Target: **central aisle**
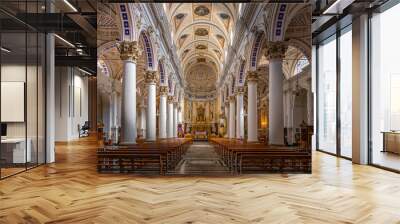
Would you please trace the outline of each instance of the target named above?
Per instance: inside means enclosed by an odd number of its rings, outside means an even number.
[[[218,155],[215,151],[212,145],[207,142],[194,142],[189,148],[186,153],[183,157],[182,161],[178,165],[176,169],[176,174],[193,175],[230,175],[228,168],[224,166]]]

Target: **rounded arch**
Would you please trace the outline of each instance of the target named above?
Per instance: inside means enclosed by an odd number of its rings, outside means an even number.
[[[116,45],[117,41],[115,40],[113,41],[111,41],[104,43],[101,45],[97,47],[97,57],[100,57],[106,53],[110,50],[117,47]]]
[[[124,3],[120,3],[119,5],[118,3],[118,8],[122,30],[121,35],[121,40],[132,41],[135,39],[135,33],[134,31],[135,27],[133,26],[134,22],[131,12],[131,9],[130,9],[128,4]]]
[[[242,86],[244,85],[245,67],[245,62],[246,61],[242,60],[241,64],[240,64],[238,76],[237,83],[238,86]]]
[[[108,65],[107,66],[107,62],[101,59],[100,58],[97,62],[97,64],[100,69],[99,71],[107,77],[112,77],[112,71]]]
[[[144,48],[144,52],[146,60],[147,69],[152,70],[154,70],[154,53],[152,43],[150,38],[146,31],[141,31],[140,33],[140,37],[143,42]]]
[[[311,61],[311,46],[308,45],[305,41],[298,39],[293,38],[289,40],[288,43],[289,46],[292,46],[296,48],[300,51],[306,56],[309,61]]]
[[[249,61],[249,70],[256,70],[257,68],[257,63],[258,59],[261,49],[262,43],[264,42],[264,38],[265,36],[263,32],[258,32],[260,33],[257,33],[252,46]]]
[[[310,61],[304,53],[298,48],[292,45],[288,45],[288,47],[285,54],[285,58],[287,59],[283,64],[283,71],[286,79],[290,79],[292,77],[302,72],[296,72],[296,66],[300,66],[297,69],[301,71],[308,65],[310,64]]]
[[[283,41],[285,37],[285,33],[288,26],[292,19],[299,11],[308,6],[308,4],[292,4],[282,3],[280,4],[274,4],[269,11],[272,16],[273,14],[273,21],[271,26],[266,30],[268,34],[268,41]]]

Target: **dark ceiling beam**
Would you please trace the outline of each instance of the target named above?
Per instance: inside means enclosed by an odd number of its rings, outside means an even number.
[[[90,42],[91,47],[92,46],[96,46],[97,32],[97,31],[82,15],[78,14],[68,14],[68,17],[78,25],[82,28],[85,33],[89,38],[86,38],[86,41]]]
[[[87,67],[91,69],[92,70],[96,71],[97,59],[96,57],[86,56],[55,56],[55,65],[58,66],[70,66],[83,67]]]

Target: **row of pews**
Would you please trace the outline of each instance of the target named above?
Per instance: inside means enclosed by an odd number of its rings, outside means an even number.
[[[97,150],[97,168],[98,172],[107,173],[159,173],[160,175],[164,175],[169,171],[173,170],[179,162],[189,146],[192,144],[192,140],[181,138],[179,139],[166,139],[158,140],[155,142],[143,142],[136,144],[107,145]]]
[[[279,146],[267,145],[260,143],[247,143],[240,140],[221,138],[211,138],[210,141],[214,146],[217,152],[225,164],[233,173],[241,174],[244,173],[269,172],[285,172],[290,173],[294,172],[311,173],[311,150],[307,147],[303,148],[299,148],[284,146]]]

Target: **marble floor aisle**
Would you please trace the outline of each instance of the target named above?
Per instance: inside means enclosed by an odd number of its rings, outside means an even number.
[[[226,166],[224,166],[218,155],[211,144],[207,142],[194,142],[187,151],[179,165],[176,167],[175,174],[188,175],[232,175],[229,171]]]

